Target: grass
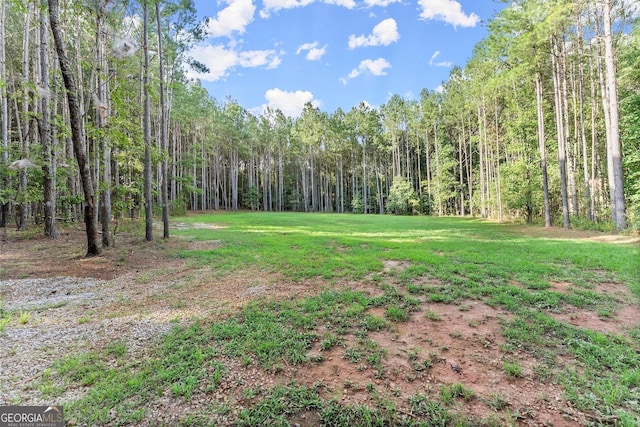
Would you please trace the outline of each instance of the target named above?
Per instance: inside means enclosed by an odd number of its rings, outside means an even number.
[[[20,325],[24,325],[29,322],[29,321],[31,318],[31,313],[27,311],[21,310],[20,311],[18,317],[18,322]]]
[[[12,318],[11,313],[8,312],[5,308],[4,302],[0,299],[0,333],[2,333],[7,325],[11,322]]]
[[[86,397],[69,405],[65,410],[90,424],[104,423],[113,407],[124,422],[134,423],[162,395],[189,402],[194,396],[214,392],[227,376],[227,360],[276,374],[288,368],[323,363],[311,349],[335,353],[381,380],[388,379],[384,364],[390,355],[371,337],[375,331],[394,331],[419,311],[437,327],[443,319],[436,312],[426,309],[430,303],[444,303],[461,312],[470,310],[469,301],[480,301],[510,313],[501,321],[504,376],[515,380],[523,375],[521,366],[509,353],[524,355],[534,361],[534,376],[542,381],[559,383],[571,405],[605,419],[615,413],[618,420],[640,421],[637,415],[640,398],[640,326],[631,324],[629,335],[603,334],[555,320],[554,314],[587,309],[606,319],[614,319],[621,303],[615,297],[595,291],[596,284],[607,283],[625,284],[636,298],[640,296],[640,251],[638,246],[597,242],[582,238],[580,234],[529,233],[521,226],[495,224],[475,219],[315,214],[235,213],[184,217],[176,220],[193,225],[205,223],[216,227],[183,227],[174,232],[185,240],[219,241],[215,249],[190,250],[186,243],[177,255],[211,268],[211,274],[224,277],[248,269],[278,273],[293,281],[320,277],[327,286],[314,295],[299,299],[253,301],[223,319],[202,319],[191,324],[176,326],[147,360],[131,360],[126,344],[118,341],[107,346],[103,352],[74,355],[59,360],[54,367],[69,388],[80,385],[90,388]],[[293,383],[253,392],[237,415],[237,425],[294,425],[299,414],[316,413],[318,425],[478,425],[482,422],[466,419],[460,405],[478,397],[462,384],[447,385],[437,391],[387,399],[383,387],[372,384],[367,404],[345,405],[325,385],[305,386]],[[215,424],[216,415],[230,410],[225,403],[191,415],[182,424]],[[491,410],[508,419],[511,408],[507,398],[497,393],[480,399]],[[348,289],[332,289],[331,282],[366,281],[380,290],[375,295]],[[415,372],[431,370],[432,360],[419,358],[417,349],[406,356]],[[385,275],[384,261],[400,261],[407,267]],[[555,290],[552,283],[571,282],[566,291]],[[405,417],[399,405],[410,410],[412,417]],[[477,330],[481,323],[471,321],[468,326]],[[461,341],[464,335],[457,331],[451,336]]]
[[[219,240],[222,247],[210,250],[183,250],[180,255],[211,264],[215,271],[232,271],[252,265],[286,274],[293,278],[316,277],[332,278],[337,277],[362,278],[369,273],[381,273],[383,260],[403,260],[413,264],[400,275],[408,279],[428,272],[435,278],[450,281],[454,276],[476,285],[481,285],[488,280],[501,283],[516,281],[527,287],[535,287],[549,282],[545,279],[552,276],[556,281],[578,279],[580,284],[592,281],[603,271],[617,271],[629,278],[635,277],[639,263],[628,246],[603,244],[596,242],[522,236],[520,228],[471,219],[451,218],[336,215],[327,214],[305,215],[286,213],[236,213],[223,215],[201,215],[178,219],[183,222],[215,224],[220,227],[214,230],[206,228],[182,228],[175,233],[192,240]],[[603,247],[615,257],[602,257]]]
[[[4,304],[2,300],[0,300],[0,333],[2,333],[12,322],[14,319],[16,324],[21,325],[26,325],[30,321],[32,317],[32,313],[26,310],[20,310],[16,312],[9,311],[4,308]]]
[[[522,369],[520,365],[517,361],[504,361],[503,364],[503,368],[507,377],[511,379],[515,379],[521,377],[522,375]]]

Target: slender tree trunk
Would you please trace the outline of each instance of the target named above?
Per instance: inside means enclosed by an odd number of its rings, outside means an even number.
[[[52,142],[50,119],[50,95],[49,72],[49,31],[48,18],[45,12],[41,12],[40,17],[40,70],[41,74],[40,78],[41,106],[40,129],[40,137],[42,146],[43,164],[42,168],[43,172],[44,227],[44,235],[49,238],[53,239],[57,238],[56,222],[55,221],[56,207],[54,149]]]
[[[560,66],[558,62],[558,48],[557,41],[554,36],[551,41],[553,50],[552,53],[552,70],[554,91],[555,113],[558,147],[558,157],[560,173],[561,197],[562,202],[563,224],[564,229],[568,229],[570,225],[569,218],[569,207],[567,183],[566,164],[566,146],[564,126],[564,117],[562,104],[561,87],[561,73]]]
[[[432,173],[431,166],[430,149],[429,138],[428,133],[429,133],[428,129],[425,129],[425,161],[426,169],[427,187],[427,191],[429,210],[429,214],[432,214],[433,210],[432,201]]]
[[[607,104],[610,120],[608,121],[610,125],[607,130],[607,157],[611,213],[612,220],[619,231],[627,227],[622,160],[619,125],[619,110],[615,62],[615,56],[613,48],[611,21],[611,0],[602,0],[605,54],[604,55],[605,67],[606,95],[602,100]]]
[[[569,121],[569,113],[568,90],[566,56],[566,43],[563,35],[557,44],[558,50],[557,62],[559,95],[560,95],[559,105],[561,108],[563,123],[563,135],[565,151],[568,206],[569,213],[578,216],[578,204],[575,179],[575,161],[571,143],[571,137]]]
[[[590,166],[591,174],[591,178],[589,182],[589,186],[591,195],[591,203],[593,216],[592,220],[597,223],[599,214],[598,203],[598,196],[600,192],[599,186],[597,185],[596,170],[596,160],[598,156],[598,139],[596,123],[597,123],[597,114],[598,110],[597,103],[597,87],[595,83],[596,78],[596,74],[599,74],[599,69],[596,71],[594,63],[594,56],[593,54],[589,56],[590,74],[590,91],[591,103],[590,107],[591,113],[590,117],[591,135],[591,162]]]
[[[471,145],[471,139],[469,139],[469,143],[465,145],[465,149],[467,161],[467,179],[469,206],[469,215],[474,216],[473,191],[473,177],[472,173],[473,169],[473,153]],[[469,115],[468,120],[468,128],[471,129],[471,118]]]
[[[97,32],[96,37],[96,62],[97,66],[96,75],[96,90],[97,94],[96,111],[96,122],[98,130],[99,144],[102,151],[102,190],[100,194],[100,211],[102,234],[102,243],[104,247],[109,247],[112,243],[111,235],[109,229],[112,217],[111,200],[111,148],[108,133],[108,129],[110,113],[108,77],[108,66],[106,50],[108,37],[105,22],[105,15],[106,13],[104,0],[101,0],[97,8],[96,25]]]
[[[0,134],[2,147],[0,160],[6,166],[8,162],[8,123],[9,119],[8,108],[7,89],[6,84],[0,84],[0,115],[1,129]],[[6,71],[6,56],[5,52],[6,48],[5,25],[6,21],[6,0],[0,0],[0,81],[7,82]],[[9,202],[0,203],[0,227],[6,227],[9,213]],[[2,181],[3,189],[9,184],[5,176]]]
[[[284,212],[286,205],[285,206],[284,193],[284,155],[282,146],[282,142],[283,141],[279,140],[278,157],[278,172],[279,170],[278,177],[279,187],[278,191],[279,205],[279,210]]]
[[[464,177],[463,154],[463,149],[464,129],[464,125],[462,122],[461,130],[460,134],[458,138],[458,158],[459,168],[460,200],[460,214],[463,218],[465,215],[465,208],[464,185]]]
[[[362,147],[362,206],[363,214],[367,214],[367,175],[366,170],[367,172],[366,149],[366,137],[363,137],[362,142],[363,140]]]
[[[29,1],[27,11],[24,17],[23,47],[22,66],[22,82],[23,86],[22,91],[22,101],[21,158],[28,158],[29,154],[31,117],[29,113],[30,103],[28,86],[30,82],[29,56],[30,50],[30,38],[31,28],[30,23],[34,4]],[[27,172],[29,168],[25,167],[19,169],[19,193],[18,214],[16,218],[18,230],[27,230],[27,212],[28,208],[27,197],[28,176]]]
[[[435,163],[436,187],[436,193],[438,208],[438,216],[443,216],[442,183],[442,175],[440,169],[440,163],[439,144],[440,144],[438,136],[437,126],[438,125],[434,124],[434,144],[435,150],[434,157]]]
[[[150,152],[151,144],[150,102],[149,91],[149,57],[148,34],[148,2],[145,0],[143,4],[143,41],[144,63],[143,83],[144,101],[144,116],[143,121],[144,143],[145,148],[144,157],[144,189],[145,211],[145,237],[146,241],[153,241],[153,204],[151,186],[152,173],[151,168],[151,156]]]
[[[84,216],[88,245],[87,256],[95,256],[100,254],[100,249],[97,229],[95,199],[94,187],[92,181],[84,143],[83,121],[77,96],[77,89],[70,62],[67,55],[59,20],[59,5],[58,0],[48,0],[50,24],[54,39],[61,71],[67,92],[67,96],[69,107],[71,129],[74,152],[79,169],[85,198],[85,209]]]
[[[484,104],[484,95],[482,98],[482,106],[478,105],[478,126],[480,130],[480,137],[478,140],[478,150],[480,157],[480,214],[483,218],[487,218],[487,190],[485,183],[488,179],[486,166],[487,162],[487,158],[484,141],[485,141],[487,132],[486,120],[483,119],[486,115]]]
[[[583,47],[583,31],[582,20],[578,13],[577,22],[578,58],[578,91],[579,103],[578,108],[579,119],[580,137],[583,155],[582,162],[584,185],[585,192],[584,197],[586,213],[588,220],[593,221],[595,216],[593,210],[591,191],[591,179],[589,171],[585,116],[585,109],[584,68],[582,60],[584,56]]]
[[[494,99],[494,110],[496,145],[496,175],[495,179],[496,185],[496,194],[498,213],[498,219],[501,223],[503,219],[502,193],[501,182],[500,148],[498,107],[497,103],[497,99]]]
[[[481,142],[483,146],[484,162],[485,169],[484,174],[485,180],[482,184],[485,192],[485,207],[483,215],[486,218],[491,216],[491,200],[492,199],[491,192],[492,164],[489,157],[490,154],[488,140],[488,118],[486,104],[486,100],[483,94],[482,101],[482,117],[484,133],[483,133]]]
[[[545,227],[551,227],[550,202],[549,195],[546,148],[544,119],[543,100],[542,76],[539,71],[536,75],[535,87],[537,111],[538,133],[539,149],[540,153],[542,177],[543,191],[544,209]]]

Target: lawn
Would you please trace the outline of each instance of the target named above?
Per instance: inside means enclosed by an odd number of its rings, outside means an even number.
[[[188,276],[181,289],[185,298],[215,298],[215,288],[247,274],[257,279],[236,292],[256,293],[237,308],[200,316],[195,320],[175,319],[175,326],[156,343],[144,359],[130,357],[126,343],[117,340],[100,350],[62,357],[50,369],[63,379],[63,389],[86,387],[82,398],[67,403],[65,410],[76,420],[90,424],[128,425],[151,420],[188,425],[525,425],[532,423],[559,425],[640,425],[640,245],[631,239],[575,231],[551,230],[465,218],[450,218],[242,212],[174,218],[173,244],[158,248],[170,258],[185,261],[191,271],[199,271],[200,282],[190,284]],[[262,295],[256,289],[278,287],[280,292]],[[171,418],[163,418],[154,407],[172,412]],[[58,386],[50,395],[63,394]]]

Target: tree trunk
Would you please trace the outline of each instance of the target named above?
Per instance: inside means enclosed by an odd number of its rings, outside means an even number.
[[[566,56],[566,43],[563,35],[558,44],[558,80],[560,91],[561,108],[563,120],[564,141],[566,162],[568,201],[569,212],[577,217],[578,214],[578,204],[575,179],[575,158],[570,141],[571,137],[569,121],[569,113],[568,90]]]
[[[442,185],[442,175],[440,169],[440,164],[439,143],[438,133],[436,124],[434,124],[434,131],[435,163],[436,187],[436,192],[438,207],[438,216],[443,216]]]
[[[61,71],[67,93],[67,98],[69,106],[70,120],[74,152],[78,165],[86,203],[84,216],[87,238],[87,256],[95,256],[100,254],[96,217],[95,195],[84,143],[83,121],[77,96],[77,89],[63,39],[59,18],[59,5],[58,0],[48,0],[49,10],[49,17]]]
[[[584,67],[582,59],[584,55],[583,46],[583,29],[580,15],[578,15],[577,20],[578,59],[578,92],[579,102],[578,109],[579,119],[580,137],[582,148],[582,163],[585,195],[584,196],[586,215],[588,220],[593,221],[595,216],[593,210],[593,206],[591,200],[591,179],[589,171],[585,115],[585,91],[584,84],[585,80],[584,71]]]
[[[144,115],[143,122],[144,144],[145,148],[144,155],[144,183],[145,217],[145,237],[146,241],[153,241],[153,204],[151,188],[151,181],[152,177],[150,148],[151,140],[150,107],[149,86],[149,57],[148,34],[148,2],[145,0],[143,4],[143,40],[144,62],[143,84],[144,100]]]
[[[30,138],[30,126],[31,120],[29,112],[30,103],[28,87],[30,83],[29,61],[30,45],[30,22],[34,4],[29,1],[27,11],[24,17],[24,22],[22,68],[22,94],[22,111],[21,148],[21,158],[28,158],[29,154]],[[27,204],[28,167],[19,168],[19,178],[18,195],[19,199],[18,206],[18,213],[16,218],[18,230],[26,230],[27,226],[27,218],[28,202]]]
[[[427,190],[428,204],[429,214],[433,214],[432,197],[432,176],[431,163],[430,152],[429,135],[428,137],[429,130],[425,128],[425,160],[426,170],[427,186]]]
[[[500,151],[499,124],[498,110],[497,99],[494,99],[494,105],[495,109],[494,113],[495,123],[496,149],[496,175],[495,179],[496,183],[496,195],[498,214],[498,219],[501,223],[503,219],[502,192],[501,179]]]
[[[464,128],[464,124],[462,123],[461,131],[458,140],[458,161],[459,171],[460,197],[460,209],[459,213],[463,218],[465,215],[465,207],[464,184],[464,178],[463,155],[463,150]]]
[[[106,51],[107,43],[107,28],[105,24],[105,15],[106,13],[104,0],[101,0],[97,8],[96,25],[97,29],[96,42],[96,62],[97,66],[96,75],[97,104],[96,107],[96,121],[103,158],[102,187],[100,209],[102,232],[102,243],[105,248],[111,246],[112,242],[109,228],[112,216],[111,201],[111,148],[108,135],[108,123],[110,115],[108,75],[108,67]]]
[[[471,145],[471,138],[469,138],[469,143],[465,145],[465,150],[467,161],[467,179],[469,206],[469,215],[474,216],[473,191],[473,177],[472,173],[473,169],[473,151]],[[471,118],[469,115],[468,120],[468,128],[471,129]]]
[[[591,110],[590,120],[591,132],[591,165],[590,163],[591,178],[589,184],[591,199],[592,212],[593,214],[592,220],[597,223],[599,219],[598,198],[601,190],[596,177],[596,160],[598,156],[598,136],[596,131],[597,115],[598,110],[597,105],[597,86],[595,83],[597,75],[600,76],[600,66],[596,66],[594,63],[594,56],[593,52],[589,57],[590,86]],[[600,62],[595,57],[595,61]]]
[[[363,140],[362,147],[362,208],[363,214],[367,214],[367,176],[366,172],[367,168],[366,153],[366,137],[363,137],[362,142]]]
[[[52,139],[50,121],[50,96],[49,73],[49,47],[48,18],[44,12],[40,13],[40,90],[41,102],[40,137],[42,146],[43,164],[42,168],[43,172],[44,227],[44,235],[49,238],[53,239],[57,239],[57,234],[55,218],[56,210],[56,195],[55,191],[56,183],[55,177],[54,150],[52,143]]]
[[[608,105],[609,121],[610,125],[607,129],[607,158],[610,198],[611,214],[612,220],[615,224],[618,231],[625,229],[627,226],[625,200],[624,196],[622,159],[619,126],[619,111],[616,75],[611,23],[611,0],[602,0],[604,26],[605,68],[606,94],[602,100]]]
[[[535,87],[537,111],[538,131],[538,136],[541,165],[543,190],[544,208],[545,227],[551,227],[550,205],[548,184],[547,161],[546,153],[545,130],[544,122],[543,99],[542,76],[539,71],[536,75]]]
[[[551,41],[552,45],[552,73],[553,77],[555,114],[557,134],[558,150],[558,156],[560,175],[561,195],[563,219],[563,228],[568,229],[570,225],[569,218],[569,209],[566,166],[566,146],[564,126],[564,118],[561,91],[561,73],[560,66],[558,62],[558,48],[557,41],[554,36]]]
[[[2,142],[0,162],[6,166],[8,162],[8,122],[9,118],[8,109],[7,88],[5,83],[0,86],[0,112],[1,132],[0,136]],[[5,52],[6,46],[5,28],[6,16],[6,1],[0,0],[0,81],[7,82],[6,73],[6,56]],[[0,227],[6,227],[9,213],[9,201],[4,202],[0,201]],[[8,185],[7,178],[3,177],[2,186],[4,189]]]

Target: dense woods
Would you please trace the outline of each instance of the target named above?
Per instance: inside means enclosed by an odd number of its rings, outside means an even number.
[[[191,0],[129,2],[58,0],[43,1],[5,0],[0,3],[0,72],[2,144],[0,148],[0,226],[43,227],[45,235],[56,238],[55,220],[88,222],[89,255],[100,251],[95,242],[100,222],[102,246],[110,246],[114,219],[146,216],[146,239],[153,239],[152,219],[162,218],[164,237],[169,237],[169,215],[202,210],[238,210],[415,214],[477,216],[501,220],[516,218],[545,225],[602,227],[615,229],[640,228],[640,28],[637,3],[626,0],[513,0],[487,24],[488,36],[478,44],[465,67],[454,67],[439,91],[423,90],[417,100],[395,95],[378,108],[364,102],[346,111],[326,112],[307,104],[299,118],[286,117],[279,109],[255,114],[231,99],[219,100],[184,75],[187,67],[202,67],[188,57],[189,48],[203,35]]]

